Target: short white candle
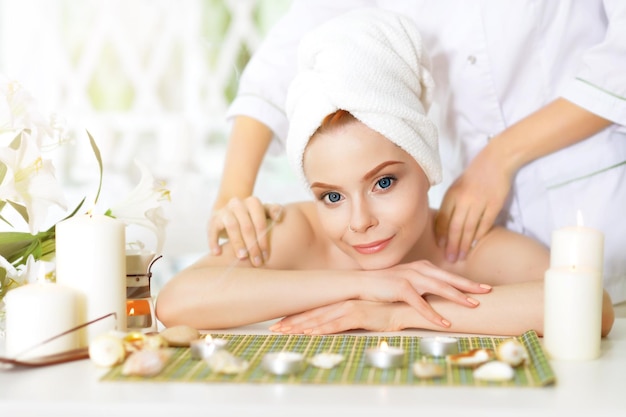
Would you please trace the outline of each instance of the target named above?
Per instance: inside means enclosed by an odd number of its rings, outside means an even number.
[[[79,292],[79,322],[87,322],[114,312],[117,320],[117,330],[126,331],[126,291],[125,226],[123,222],[104,215],[75,215],[56,225],[56,260],[57,282],[75,289]],[[96,336],[111,330],[111,323],[105,320],[89,325],[81,335],[80,345],[85,348]]]
[[[263,369],[276,375],[286,375],[299,372],[303,367],[304,363],[304,359],[302,354],[294,352],[272,352],[264,355],[262,359],[262,365]]]
[[[403,366],[405,352],[402,348],[388,346],[387,341],[382,341],[380,345],[376,348],[370,348],[365,351],[366,359],[366,363],[371,366],[383,369]]]
[[[602,273],[603,269],[604,243],[604,237],[603,233],[595,229],[583,226],[583,220],[580,211],[578,214],[578,225],[565,227],[553,231],[551,238],[550,267],[570,267],[587,268],[600,271]]]
[[[8,292],[5,297],[6,311],[6,350],[7,356],[22,359],[34,358],[68,351],[78,347],[78,340],[76,332],[70,333],[35,348],[31,348],[52,337],[74,328],[77,324],[77,316],[78,294],[74,290],[55,283],[43,282],[42,283],[28,284],[14,289]]]
[[[425,337],[420,339],[420,351],[422,355],[428,355],[438,357],[442,357],[450,354],[454,354],[458,353],[458,339],[453,337],[445,336],[437,336],[433,337]]]
[[[578,226],[561,228],[552,232],[551,253],[551,265],[544,276],[544,347],[552,359],[575,360],[586,360],[598,358],[600,351],[603,289],[603,258],[604,236],[600,231],[582,226],[582,217],[579,211]]]

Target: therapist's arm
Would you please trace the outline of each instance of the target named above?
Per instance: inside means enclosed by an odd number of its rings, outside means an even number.
[[[436,221],[436,234],[441,247],[445,247],[447,259],[452,262],[465,258],[473,242],[483,237],[492,226],[508,195],[515,175],[523,166],[536,159],[575,144],[608,127],[612,122],[593,113],[563,98],[559,98],[495,136],[483,150],[475,157],[461,176],[451,185],[443,199]]]
[[[259,169],[273,136],[272,131],[264,124],[251,117],[243,116],[237,116],[234,121],[232,132],[228,144],[224,167],[218,194],[213,206],[213,210],[208,225],[208,238],[210,251],[216,255],[221,253],[221,248],[218,243],[219,236],[228,235],[235,250],[239,253],[241,258],[247,258],[249,253],[253,260],[269,250],[267,240],[265,236],[266,220],[266,208],[256,200],[252,199],[247,201],[257,204],[246,204],[245,199],[252,195]],[[247,242],[241,234],[247,231],[250,236]],[[267,213],[271,219],[273,214]]]

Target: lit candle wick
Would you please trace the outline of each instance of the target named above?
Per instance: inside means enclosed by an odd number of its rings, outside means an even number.
[[[380,343],[379,348],[381,350],[388,350],[388,344],[386,340],[384,340]]]

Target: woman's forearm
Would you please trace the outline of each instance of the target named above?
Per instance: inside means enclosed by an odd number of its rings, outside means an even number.
[[[291,271],[250,268],[210,267],[212,268],[188,268],[170,280],[159,293],[157,301],[157,315],[165,326],[185,324],[201,329],[213,329],[234,327],[277,318],[348,299],[357,298],[359,286],[356,280],[357,271]]]

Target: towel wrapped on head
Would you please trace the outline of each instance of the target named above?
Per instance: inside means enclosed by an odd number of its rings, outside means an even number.
[[[436,126],[427,116],[433,95],[434,81],[430,72],[430,60],[423,48],[421,37],[414,23],[407,18],[390,11],[370,8],[362,8],[341,15],[319,26],[303,38],[298,49],[298,72],[289,89],[286,103],[287,113],[290,123],[286,146],[289,162],[303,182],[307,183],[303,167],[303,155],[308,142],[326,116],[340,110],[348,111],[358,120],[396,144],[415,158],[424,171],[432,185],[439,183],[442,175],[438,146],[438,136]]]

